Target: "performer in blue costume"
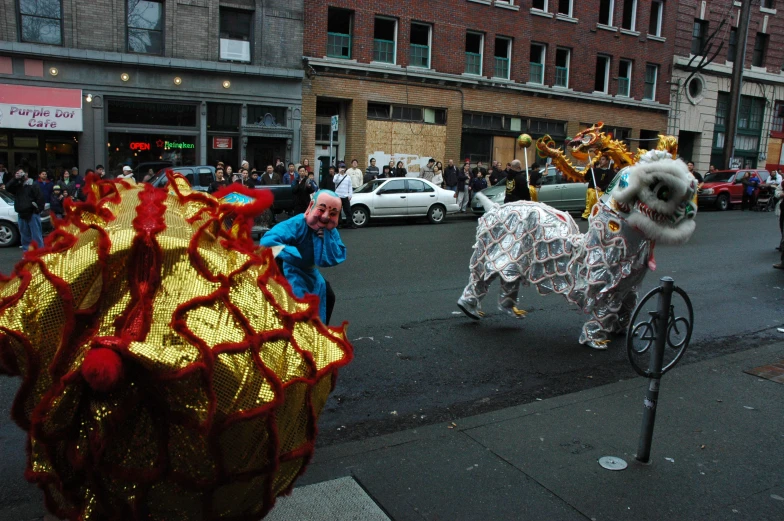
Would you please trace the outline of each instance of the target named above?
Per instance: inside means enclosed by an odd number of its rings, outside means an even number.
[[[272,249],[276,259],[282,262],[284,275],[291,285],[295,295],[300,298],[309,293],[317,295],[320,300],[319,310],[322,322],[328,324],[332,306],[328,306],[328,295],[331,291],[327,283],[320,273],[317,267],[332,267],[344,262],[346,258],[346,248],[341,239],[337,227],[342,205],[341,200],[333,191],[321,190],[315,194],[306,211],[274,226],[262,237],[260,244]]]

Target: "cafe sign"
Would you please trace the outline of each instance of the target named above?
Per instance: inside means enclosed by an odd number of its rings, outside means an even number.
[[[33,129],[82,132],[83,128],[82,107],[82,90],[0,84],[0,129]]]

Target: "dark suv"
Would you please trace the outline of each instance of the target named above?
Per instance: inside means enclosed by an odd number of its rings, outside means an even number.
[[[165,168],[159,171],[156,175],[150,182],[154,187],[162,187],[166,185],[167,181],[166,172],[171,171],[185,176],[192,188],[198,191],[207,192],[211,183],[215,180],[215,167],[211,166],[181,166],[177,167]]]

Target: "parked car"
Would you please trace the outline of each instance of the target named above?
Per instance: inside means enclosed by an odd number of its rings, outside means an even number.
[[[746,172],[750,172],[752,176],[756,175],[759,179],[761,184],[766,182],[770,175],[769,171],[762,169],[735,169],[731,170],[723,170],[707,174],[704,178],[703,186],[698,191],[698,206],[703,207],[714,205],[720,210],[728,210],[732,204],[738,204],[742,203],[743,187],[741,181]]]
[[[146,174],[151,170],[155,173],[158,173],[160,170],[173,167],[173,163],[169,161],[156,161],[154,162],[148,162],[140,163],[133,171],[134,178],[137,182],[141,182]]]
[[[14,204],[15,200],[13,195],[5,191],[0,191],[0,247],[9,247],[17,245],[20,239],[20,234],[18,224],[18,215],[14,209]],[[47,202],[45,209],[41,214],[42,228],[44,233],[48,233],[52,228],[49,207]]]
[[[541,175],[541,186],[537,189],[539,201],[562,211],[582,211],[585,206],[585,199],[588,182],[567,182],[562,173],[553,165],[539,171]],[[503,180],[494,186],[487,188],[481,192],[492,201],[498,204],[504,203],[506,185]],[[477,215],[483,215],[484,209],[477,199],[473,198],[471,205],[472,212]]]
[[[459,211],[453,191],[443,189],[424,179],[402,178],[377,179],[367,183],[355,190],[351,202],[351,215],[354,225],[358,227],[365,227],[372,218],[427,217],[431,223],[437,224],[443,222],[447,214]]]
[[[166,174],[167,170],[185,176],[191,186],[195,190],[205,192],[209,189],[210,184],[215,180],[215,167],[207,165],[203,166],[192,166],[170,167],[162,168],[149,182],[156,187],[164,187],[168,181]]]

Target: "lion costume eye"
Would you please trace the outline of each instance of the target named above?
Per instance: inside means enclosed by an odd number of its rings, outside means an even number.
[[[656,194],[657,198],[665,202],[669,201],[670,195],[670,190],[669,186],[665,185],[661,185],[657,187]]]

